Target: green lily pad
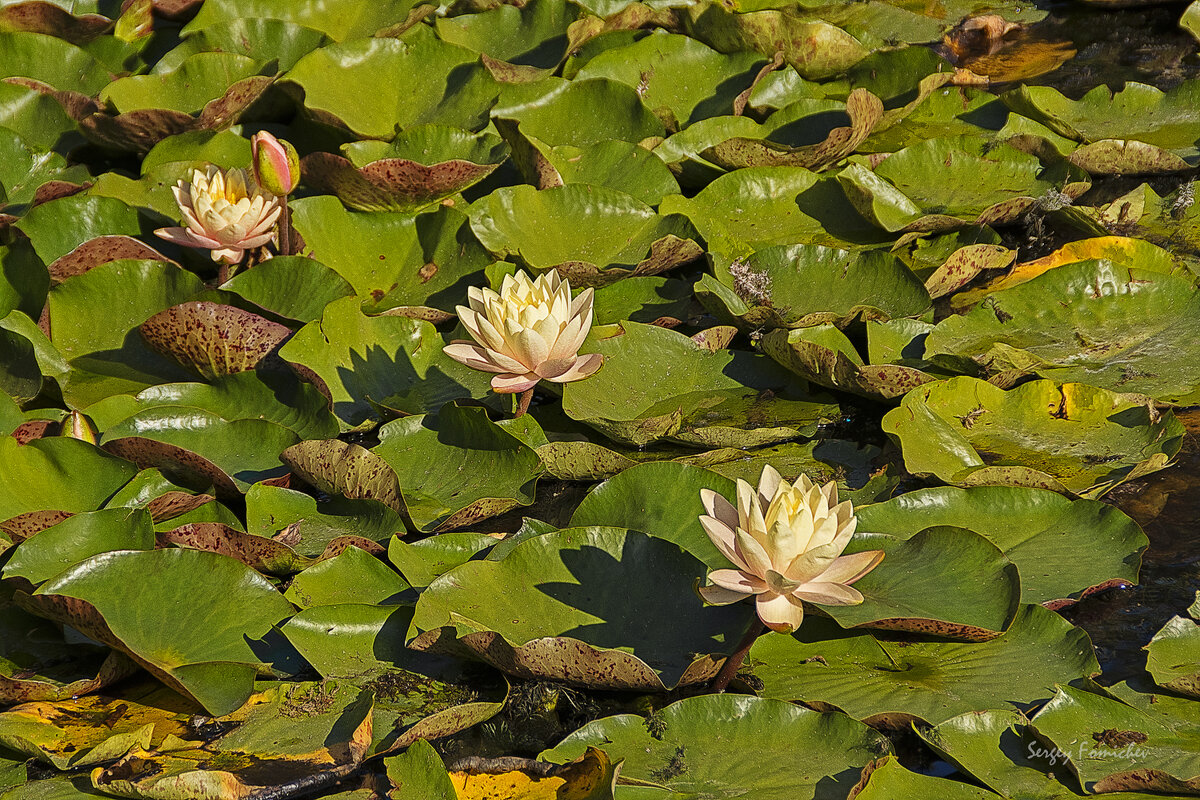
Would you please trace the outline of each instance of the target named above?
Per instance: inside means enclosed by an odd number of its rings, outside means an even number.
[[[1037,606],[1023,606],[1007,632],[1002,637],[979,643],[924,641],[887,641],[863,634],[839,637],[827,622],[808,620],[794,636],[764,635],[755,642],[747,663],[754,676],[763,682],[762,696],[836,709],[873,724],[902,729],[917,720],[936,725],[961,714],[987,708],[1027,709],[1055,695],[1056,685],[1085,679],[1100,672],[1087,634],[1052,612]]]
[[[42,585],[27,603],[39,613],[70,624],[86,634],[124,652],[169,685],[195,698],[212,714],[227,713],[239,707],[251,694],[255,673],[267,668],[250,643],[266,635],[271,627],[292,613],[292,607],[267,580],[243,564],[225,556],[193,550],[170,550],[113,552],[95,556]]]
[[[541,468],[537,454],[517,438],[490,421],[482,408],[462,407],[449,402],[436,415],[411,416],[388,423],[379,430],[380,442],[372,451],[391,466],[397,477],[407,516],[418,530],[427,532],[462,527],[532,502],[535,482]]]
[[[1006,391],[975,378],[961,377],[919,387],[906,395],[900,407],[885,415],[882,427],[901,445],[908,470],[921,474],[933,474],[945,482],[958,485],[1000,484],[1046,488],[1087,497],[1098,497],[1120,483],[1163,468],[1181,446],[1182,426],[1170,412],[1153,415],[1137,396],[1123,395],[1082,384],[1058,385],[1051,381],[1034,381]]]
[[[734,497],[736,486],[730,479],[703,468],[673,462],[656,462],[632,466],[593,488],[580,504],[571,518],[571,527],[621,526],[673,542],[700,560],[711,569],[731,568],[733,564],[717,549],[699,522],[699,517],[707,513],[700,497],[701,490],[708,489],[727,497]]]
[[[288,528],[300,538],[290,546],[301,555],[315,558],[326,552],[332,543],[341,538],[351,536],[363,538],[373,542],[385,543],[396,533],[405,530],[398,512],[378,500],[366,499],[352,499],[336,496],[320,501],[306,493],[259,483],[251,487],[246,495],[247,531],[260,536],[272,537]],[[292,447],[283,456],[291,463],[297,451]],[[302,443],[298,448],[305,448],[308,443]]]
[[[121,234],[137,237],[141,230],[137,211],[115,199],[77,195],[58,199],[36,206],[20,220],[20,228],[28,236],[41,260],[48,265],[86,242],[99,236]],[[72,225],[63,225],[63,219],[72,219]]]
[[[961,782],[939,778],[905,769],[894,756],[888,756],[864,768],[863,777],[853,794],[854,800],[881,800],[901,796],[925,796],[942,798],[946,800],[994,800],[996,795],[987,790]]]
[[[279,256],[257,265],[253,269],[240,272],[219,288],[231,292],[267,312],[286,319],[306,323],[319,319],[326,305],[334,301],[354,294],[354,289],[348,282],[334,271],[312,258]]]
[[[762,351],[791,371],[816,384],[872,398],[894,399],[921,385],[934,381],[936,377],[917,367],[901,363],[878,363],[866,364],[857,349],[845,334],[833,325],[825,324],[793,330],[778,329],[767,332],[761,343]],[[871,341],[873,326],[868,328],[868,341]]]
[[[964,136],[945,139],[934,139],[905,148],[887,157],[872,170],[856,162],[842,170],[837,176],[851,203],[863,215],[888,232],[951,230],[969,224],[988,225],[1013,223],[1043,196],[1065,194],[1069,199],[1081,195],[1090,185],[1084,172],[1068,164],[1044,166],[1039,159],[1005,144],[997,145],[981,136]]]
[[[611,189],[622,192],[647,205],[658,205],[664,197],[680,192],[679,185],[669,168],[657,155],[640,144],[614,139],[603,140],[579,146],[569,145],[550,146],[532,137],[516,132],[506,133],[517,149],[514,161],[527,179],[542,189],[568,184],[583,184]],[[505,123],[500,119],[500,127],[504,130]],[[527,147],[528,152],[522,152],[521,147]]]
[[[456,567],[486,553],[497,544],[497,538],[484,534],[464,532],[460,533],[444,533],[411,543],[404,542],[398,538],[393,538],[388,546],[388,559],[415,588],[424,589],[438,577]]]
[[[1189,617],[1179,616],[1172,617],[1156,634],[1147,647],[1147,669],[1158,685],[1195,698],[1200,698],[1200,593],[1196,600],[1188,610]]]
[[[773,9],[740,13],[719,3],[707,3],[690,7],[684,19],[687,32],[720,52],[753,50],[768,56],[781,51],[786,62],[804,79],[819,80],[839,74],[863,59],[869,52],[858,39],[835,25],[819,20],[808,20],[801,16]]]
[[[79,131],[76,124],[59,103],[50,94],[28,86],[0,80],[0,125],[15,132],[31,145],[47,149],[54,148],[60,141]]]
[[[595,291],[593,305],[595,325],[615,324],[624,320],[658,325],[662,327],[674,327],[687,320],[699,310],[693,300],[693,284],[690,280],[657,277],[627,278]]]
[[[20,578],[35,586],[47,581],[70,567],[95,555],[116,550],[152,550],[155,545],[154,530],[149,512],[139,509],[114,508],[76,514],[42,531],[19,544],[10,555],[2,573],[5,579]]]
[[[748,257],[733,259],[716,256],[713,260],[713,275],[702,278],[696,289],[698,297],[719,318],[747,328],[799,328],[831,323],[843,328],[856,318],[877,319],[917,316],[931,308],[929,296],[919,280],[897,257],[878,251],[855,252],[800,244],[761,248]]]
[[[1003,95],[1003,101],[1016,111],[1043,123],[1061,135],[1085,142],[1113,139],[1134,140],[1173,152],[1193,162],[1200,156],[1195,144],[1200,137],[1200,126],[1190,111],[1200,100],[1200,81],[1184,81],[1171,91],[1165,92],[1143,83],[1129,82],[1120,91],[1114,92],[1104,87],[1096,87],[1077,100],[1070,100],[1055,89],[1044,86],[1024,86]]]
[[[1057,609],[1103,589],[1136,582],[1142,553],[1149,543],[1138,524],[1114,507],[1092,500],[1072,501],[1056,493],[1038,489],[1018,487],[982,486],[963,489],[945,487],[911,492],[883,503],[858,508],[859,530],[906,536],[931,527],[952,526],[974,530],[1000,548],[1021,574],[1021,600],[1026,603],[1040,603]]]
[[[587,746],[602,748],[613,761],[623,760],[621,775],[624,781],[636,781],[636,794],[655,800],[678,797],[735,798],[751,795],[764,800],[812,800],[843,796],[858,781],[861,767],[891,750],[884,736],[840,714],[823,714],[780,701],[733,694],[687,697],[655,712],[650,719],[628,713],[591,722],[539,757],[560,764],[582,755]],[[797,751],[806,754],[797,760]]]
[[[660,214],[678,213],[688,217],[706,241],[709,251],[731,258],[749,255],[755,251],[772,245],[813,244],[844,248],[848,245],[883,241],[880,232],[851,206],[836,181],[824,181],[816,174],[801,167],[750,167],[729,173],[714,180],[692,198],[673,196],[665,198],[659,208]]]
[[[53,181],[84,182],[90,177],[77,166],[69,167],[65,159],[53,152],[47,152],[29,145],[16,132],[0,128],[0,174],[0,206],[4,207],[7,213],[17,213],[36,201],[43,185]]]
[[[34,616],[4,600],[0,602],[0,632],[4,633],[0,641],[0,705],[62,700],[92,692],[131,674],[137,668],[125,656],[94,645],[65,642],[62,627],[39,617]]]
[[[276,60],[280,71],[289,70],[302,56],[319,47],[328,44],[331,39],[322,31],[313,29],[313,18],[292,21],[247,15],[214,21],[199,28],[189,25],[187,34],[181,43],[163,56],[156,64],[156,70],[173,70],[194,53],[218,51],[248,57],[261,63]],[[244,4],[226,8],[236,14],[245,14],[247,10]],[[277,13],[287,14],[289,10],[275,3]]]
[[[1031,723],[1040,738],[1050,743],[1067,758],[1085,790],[1090,793],[1118,791],[1129,789],[1194,794],[1200,789],[1200,726],[1196,722],[1196,702],[1167,696],[1139,696],[1142,705],[1131,705],[1119,699],[1068,686],[1060,686],[1054,697],[1032,718]]]
[[[380,559],[357,547],[349,547],[339,555],[312,565],[294,577],[285,594],[286,598],[302,609],[311,607],[358,603],[377,605],[396,605],[400,595],[410,588],[408,583]]]
[[[187,113],[198,112],[209,102],[222,96],[232,84],[259,73],[260,63],[250,58],[232,53],[197,53],[184,60],[175,70],[122,78],[108,84],[100,95],[101,102],[110,104],[117,113],[146,109],[167,109]]]
[[[286,0],[217,0],[206,6],[202,5],[198,13],[184,29],[183,34],[204,32],[236,19],[264,19],[279,20],[305,26],[322,32],[338,42],[351,38],[370,36],[379,30],[404,21],[413,5],[409,0],[354,0],[332,9],[319,0],[305,0],[301,2]]]
[[[615,440],[641,445],[663,438],[710,447],[761,445],[814,434],[816,426],[833,415],[833,407],[823,396],[807,394],[800,383],[766,357],[725,349],[713,350],[681,334],[658,327],[627,322],[594,330],[584,347],[603,354],[606,362],[600,371],[587,380],[563,385],[563,408],[568,416],[598,429]],[[662,370],[662,363],[673,364],[672,370]]]
[[[343,125],[362,137],[390,140],[397,131],[432,121],[476,130],[486,124],[487,114],[501,90],[480,63],[475,52],[438,39],[428,26],[420,25],[400,38],[359,38],[320,48],[301,58],[283,79],[302,88],[305,108],[320,119]],[[388,80],[388,76],[406,75],[403,84]],[[368,88],[372,95],[369,103],[362,102],[362,92]],[[448,102],[441,102],[450,91]],[[296,21],[313,24],[301,18]]]
[[[435,29],[442,40],[513,64],[550,68],[557,66],[567,45],[566,38],[568,27],[581,14],[578,6],[554,0],[532,0],[521,7],[503,5],[476,13],[436,19]]]
[[[0,37],[0,77],[14,76],[37,80],[58,90],[76,91],[88,96],[94,96],[112,80],[112,76],[86,51],[66,40],[42,33],[2,30]]]
[[[471,226],[482,243],[499,258],[510,258],[538,272],[555,268],[577,286],[604,286],[623,277],[653,275],[696,259],[702,254],[694,227],[680,215],[659,215],[651,208],[619,191],[580,184],[571,184],[541,191],[529,186],[510,187],[497,190],[471,208]]]
[[[965,315],[950,317],[939,324],[926,341],[927,358],[942,354],[972,357],[994,373],[1015,370],[1062,382],[1081,382],[1115,391],[1140,393],[1166,402],[1188,405],[1200,402],[1200,369],[1191,348],[1199,346],[1187,332],[1193,330],[1200,315],[1200,299],[1190,278],[1129,267],[1106,260],[1091,260],[1052,269],[1028,282],[989,295],[987,300]]]
[[[409,646],[422,649],[451,647],[462,648],[514,675],[546,678],[597,687],[659,690],[704,681],[714,675],[722,657],[731,651],[752,613],[748,606],[705,607],[691,587],[705,572],[704,565],[668,542],[618,528],[573,528],[527,539],[500,561],[472,561],[455,568],[433,582],[420,596],[409,632]]]
[[[289,374],[262,371],[238,373],[221,377],[211,383],[190,383],[162,384],[148,388],[134,396],[120,395],[107,398],[87,408],[86,413],[101,433],[146,409],[163,407],[202,409],[226,420],[255,419],[270,421],[289,429],[305,440],[334,436],[339,432],[338,423],[328,408],[326,399],[310,384],[301,382]]]
[[[752,78],[764,59],[756,53],[738,52],[727,55],[719,53],[690,37],[660,31],[627,46],[607,50],[590,59],[579,71],[573,79],[608,78],[637,89],[643,103],[662,117],[674,120],[679,128],[699,119],[729,112],[736,96],[751,83]]]
[[[132,463],[112,456],[81,440],[59,437],[40,439],[21,446],[13,437],[0,437],[0,519],[6,520],[29,512],[53,510],[71,513],[90,511],[100,508],[108,498],[135,476],[137,469]]]
[[[482,270],[493,260],[473,237],[465,216],[455,209],[443,208],[416,216],[391,212],[360,213],[345,210],[336,198],[322,194],[292,203],[294,227],[304,238],[308,251],[344,278],[362,298],[369,297],[372,310],[381,311],[397,306],[430,306],[449,311],[464,300],[468,286],[485,284]]]
[[[661,136],[666,132],[662,123],[642,102],[636,91],[625,84],[603,78],[594,78],[590,80],[566,83],[560,88],[531,102],[498,109],[496,115],[505,120],[511,119],[519,125],[521,134],[552,146],[567,145],[582,147],[602,140],[615,139],[636,143],[651,137]]]
[[[157,261],[121,261],[105,264],[53,287],[48,298],[52,341],[56,349],[71,362],[72,370],[60,381],[65,399],[77,406],[85,406],[110,395],[135,392],[159,383],[190,380],[195,376],[184,368],[153,351],[134,329],[157,312],[191,299],[203,287],[198,277],[173,265]]]
[[[281,476],[287,472],[278,455],[300,439],[295,433],[282,426],[264,419],[241,419],[229,421],[205,410],[183,407],[158,407],[139,412],[104,431],[102,442],[105,449],[134,461],[140,468],[157,467],[184,485],[200,486],[215,485],[218,492],[230,495],[245,491],[257,481]],[[254,442],[254,448],[246,448],[246,442]]]
[[[380,405],[412,414],[435,410],[449,401],[471,397],[482,398],[489,394],[488,376],[457,363],[441,352],[446,342],[429,322],[397,316],[367,316],[361,311],[358,297],[347,297],[328,304],[320,321],[307,324],[280,349],[279,356],[295,365],[331,399],[333,410],[345,428],[358,427],[378,417]]]

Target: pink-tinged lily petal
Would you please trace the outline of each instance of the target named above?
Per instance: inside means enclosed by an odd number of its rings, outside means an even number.
[[[857,605],[863,602],[863,595],[857,590],[852,587],[837,583],[815,582],[809,582],[793,591],[792,596],[798,599],[824,605]]]
[[[233,264],[239,262],[243,257],[245,251],[239,248],[224,248],[210,251],[212,260],[229,264]]]
[[[593,353],[579,356],[574,365],[565,372],[558,376],[550,379],[553,383],[566,383],[584,379],[591,376],[601,368],[604,360],[602,355]]]
[[[767,582],[745,571],[733,569],[720,569],[712,571],[709,575],[709,580],[714,584],[722,587],[731,591],[735,591],[745,594],[760,594],[768,590]]]
[[[211,249],[220,246],[220,242],[198,235],[187,229],[179,227],[155,229],[154,233],[161,238],[169,242],[183,246],[201,249]]]
[[[749,595],[740,592],[732,591],[716,585],[699,587],[698,591],[701,597],[708,603],[712,605],[728,605],[746,599]]]
[[[885,553],[881,550],[873,550],[847,555],[843,555],[834,560],[826,570],[816,577],[823,582],[830,582],[849,585],[860,579],[872,570],[883,560]]]
[[[512,368],[498,365],[488,357],[488,352],[479,345],[463,342],[456,342],[442,348],[445,354],[455,360],[469,367],[482,371],[496,373],[513,373]]]
[[[771,630],[780,633],[790,634],[800,627],[804,616],[803,606],[800,600],[791,595],[782,595],[767,593],[756,596],[756,610],[761,621]]]
[[[731,531],[729,540],[732,546],[732,530],[736,528],[739,520],[736,508],[723,496],[709,489],[700,489],[701,501],[708,515],[725,524]]]
[[[559,382],[561,377],[577,364],[578,358],[573,355],[569,358],[556,361],[552,360],[548,360],[541,363],[532,371],[543,379]]]
[[[300,161],[295,148],[285,140],[279,140],[268,132],[262,131],[251,137],[253,169],[256,179],[262,187],[276,195],[285,196],[289,194],[296,188],[301,176]]]
[[[537,384],[539,379],[535,376],[532,379],[525,375],[498,375],[491,379],[491,387],[496,392],[502,394],[520,393],[532,388]]]
[[[781,572],[789,579],[803,583],[818,578],[834,563],[841,551],[833,545],[825,545],[802,553],[794,558]]]
[[[724,523],[712,517],[702,516],[698,519],[714,545],[723,556],[740,569],[749,570],[748,566],[737,552],[734,541],[735,531]]]
[[[740,558],[747,566],[749,571],[757,575],[763,576],[772,565],[768,554],[761,544],[743,529],[739,528],[735,531],[735,541],[736,551]]]
[[[772,466],[767,464],[763,467],[760,477],[757,492],[761,503],[763,507],[768,506],[776,494],[782,481],[781,474]]]

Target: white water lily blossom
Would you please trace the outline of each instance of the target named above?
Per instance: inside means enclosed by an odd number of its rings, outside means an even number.
[[[283,199],[261,190],[248,181],[245,170],[233,169],[223,172],[214,165],[204,170],[193,170],[191,182],[180,181],[172,190],[183,217],[184,227],[163,228],[154,231],[160,238],[183,246],[211,250],[212,260],[232,264],[241,260],[246,250],[265,245],[274,238],[274,228],[283,208]]]
[[[701,498],[707,513],[699,520],[716,547],[738,568],[714,570],[709,576],[711,584],[699,590],[706,601],[720,606],[755,596],[758,618],[771,630],[788,634],[799,627],[803,619],[803,601],[829,605],[853,605],[863,602],[863,595],[850,585],[871,571],[883,558],[885,552],[878,550],[842,555],[858,524],[850,501],[839,503],[834,481],[819,487],[803,474],[791,485],[769,464],[762,471],[757,490],[741,478],[737,482],[737,507],[712,490],[701,489]]]
[[[448,356],[475,369],[497,374],[491,380],[492,389],[499,393],[521,393],[531,389],[542,379],[563,384],[593,375],[603,363],[600,354],[579,355],[578,351],[589,331],[593,320],[593,289],[587,288],[572,300],[568,281],[553,270],[533,280],[522,270],[515,273],[504,277],[499,293],[487,288],[468,288],[468,307],[458,306],[456,310],[461,321],[476,343],[457,339],[443,349]]]

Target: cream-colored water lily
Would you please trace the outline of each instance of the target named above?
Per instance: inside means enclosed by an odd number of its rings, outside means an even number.
[[[283,208],[283,199],[262,190],[248,182],[246,172],[239,168],[223,172],[214,165],[204,170],[193,170],[191,182],[180,181],[172,190],[183,217],[184,227],[163,228],[155,231],[158,236],[178,245],[211,250],[211,259],[231,264],[239,262],[246,250],[266,245],[274,236],[273,229]]]
[[[556,272],[550,271],[533,280],[522,270],[504,278],[499,293],[487,288],[468,288],[468,307],[456,307],[459,318],[476,343],[457,339],[443,349],[447,355],[475,369],[495,373],[490,385],[497,393],[520,393],[533,388],[541,379],[562,383],[583,379],[595,373],[601,365],[603,357],[598,354],[579,355],[578,351],[590,329],[593,317],[593,289],[587,288],[572,300],[569,283]]]
[[[757,490],[744,480],[737,480],[737,508],[722,496],[708,489],[701,490],[701,498],[707,513],[699,520],[718,549],[738,568],[714,570],[709,576],[712,584],[699,590],[706,601],[720,606],[755,596],[759,618],[770,629],[789,634],[801,625],[804,601],[828,605],[853,605],[863,602],[863,595],[849,585],[870,572],[885,556],[878,550],[842,555],[858,524],[850,501],[839,503],[835,482],[819,487],[803,474],[791,485],[767,464],[762,471]]]

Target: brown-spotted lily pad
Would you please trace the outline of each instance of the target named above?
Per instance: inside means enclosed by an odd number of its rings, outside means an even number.
[[[239,308],[210,302],[194,301],[174,306],[154,315],[139,326],[140,334],[155,350],[195,370],[208,379],[254,369],[291,335],[291,330],[285,326]]]
[[[296,444],[283,452],[281,458],[302,479],[322,492],[340,494],[351,499],[366,499],[375,500],[397,512],[401,509],[399,487],[395,473],[387,461],[371,451],[358,445],[337,440],[311,440]]]
[[[171,261],[143,242],[127,235],[104,235],[84,242],[68,253],[59,257],[47,266],[52,282],[56,284],[84,273],[93,268],[113,261],[127,259],[139,260],[148,259],[166,262]]]
[[[156,538],[159,546],[175,545],[181,547],[218,553],[231,557],[263,573],[273,575],[290,575],[300,571],[312,563],[312,559],[299,555],[283,540],[246,533],[220,523],[190,523],[170,530],[157,533]]]
[[[753,612],[749,606],[705,607],[692,586],[705,575],[705,565],[672,543],[620,528],[574,528],[531,538],[516,547],[501,561],[473,561],[456,567],[434,581],[420,596],[409,632],[411,646],[421,650],[444,649],[472,654],[513,675],[558,680],[583,686],[658,691],[709,679],[743,633]]]

